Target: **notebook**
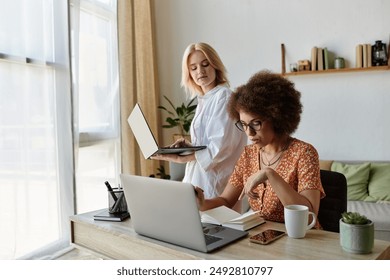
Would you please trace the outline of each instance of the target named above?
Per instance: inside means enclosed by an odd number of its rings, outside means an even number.
[[[146,160],[147,159],[154,155],[159,154],[177,154],[184,155],[192,153],[198,150],[205,149],[207,146],[198,146],[175,148],[170,148],[168,147],[160,148],[157,143],[153,134],[139,105],[140,104],[136,104],[128,118],[128,122],[131,128],[139,146]]]
[[[228,228],[219,225],[201,224],[200,214],[197,206],[194,188],[191,184],[177,181],[168,180],[124,174],[121,174],[121,184],[124,188],[125,196],[131,216],[132,224],[134,229],[138,234],[180,246],[203,252],[209,252],[233,242],[249,234],[245,231]]]

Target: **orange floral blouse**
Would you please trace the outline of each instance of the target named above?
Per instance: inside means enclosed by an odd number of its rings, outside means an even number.
[[[291,187],[299,193],[305,190],[319,190],[321,194],[322,199],[325,195],[320,179],[319,157],[315,148],[311,145],[300,140],[294,138],[282,158],[275,170]],[[255,192],[259,193],[259,199],[249,199],[249,204],[254,211],[260,210],[260,215],[268,220],[279,222],[284,222],[284,207],[268,181],[261,184],[256,188]],[[247,145],[244,149],[240,157],[230,178],[230,182],[233,186],[242,190],[248,177],[260,169],[259,152],[259,147],[255,145]],[[317,221],[317,227],[320,227]]]

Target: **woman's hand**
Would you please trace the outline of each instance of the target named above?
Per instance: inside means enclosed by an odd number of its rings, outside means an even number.
[[[259,197],[258,193],[254,192],[254,189],[260,184],[265,182],[268,178],[266,174],[265,170],[259,170],[259,171],[253,174],[249,177],[248,178],[242,191],[239,198],[240,201],[245,194],[249,197],[253,199],[259,198]]]
[[[204,190],[196,186],[194,186],[194,188],[197,200],[198,209],[201,211],[202,211],[204,205],[205,199],[203,191]]]
[[[194,152],[193,154],[186,155],[174,154],[160,154],[152,156],[151,159],[159,160],[163,160],[168,161],[179,163],[186,163],[190,161],[196,160]]]
[[[151,159],[169,161],[179,163],[186,163],[190,161],[196,160],[195,155],[194,153],[190,154],[183,155],[177,154],[158,154],[151,157]],[[166,147],[173,148],[192,147],[192,144],[184,138],[180,138],[172,144]]]
[[[184,138],[179,138],[181,139],[176,140],[174,143],[169,146],[169,147],[174,148],[189,147],[193,146],[192,145],[189,141]]]

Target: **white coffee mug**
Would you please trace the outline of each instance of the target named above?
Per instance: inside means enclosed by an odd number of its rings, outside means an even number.
[[[312,212],[310,212],[307,206],[301,205],[288,205],[284,207],[284,213],[285,225],[287,232],[288,236],[294,238],[301,238],[305,237],[307,230],[311,229],[316,223],[316,215]],[[309,216],[310,214],[312,217],[312,221],[308,226]]]

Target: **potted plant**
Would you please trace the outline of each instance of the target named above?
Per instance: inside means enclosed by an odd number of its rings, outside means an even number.
[[[161,179],[165,179],[169,180],[171,177],[170,175],[166,173],[165,167],[162,165],[161,164],[159,168],[157,168],[158,173],[156,174],[157,175],[153,174],[149,175],[149,177],[155,178],[156,176],[156,175],[160,177]]]
[[[365,216],[360,214],[356,212],[344,212],[340,221],[340,244],[345,251],[353,253],[360,253],[358,254],[370,253],[372,250],[374,242],[374,223]]]
[[[168,102],[171,108],[167,109],[166,107],[162,106],[158,106],[158,108],[165,111],[169,114],[165,121],[167,122],[161,127],[165,128],[169,128],[178,127],[180,135],[173,138],[189,137],[190,126],[194,116],[197,105],[196,104],[192,105],[195,99],[194,97],[187,105],[183,102],[180,106],[176,107],[169,99],[169,98],[164,95],[164,97]]]

